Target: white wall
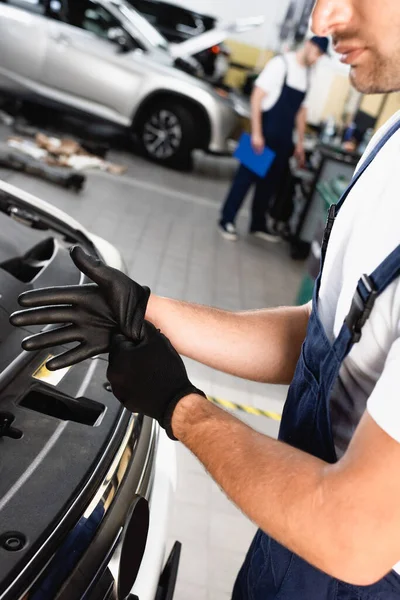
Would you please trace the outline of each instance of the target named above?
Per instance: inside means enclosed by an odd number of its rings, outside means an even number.
[[[261,27],[252,31],[241,34],[235,37],[239,41],[263,48],[277,49],[278,45],[278,29],[285,16],[290,0],[171,0],[176,4],[207,14],[218,17],[223,21],[231,21],[241,17],[264,15],[267,18],[265,24]]]
[[[337,75],[348,78],[349,67],[341,64],[335,56],[329,59],[325,57],[321,59],[313,69],[312,84],[308,98],[308,122],[317,126],[321,121],[331,93],[332,93],[332,86]],[[340,105],[337,110],[341,111],[344,107]]]

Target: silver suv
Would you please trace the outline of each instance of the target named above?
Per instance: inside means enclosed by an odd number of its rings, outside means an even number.
[[[73,109],[95,118],[108,121],[128,129],[139,141],[145,155],[161,163],[178,166],[187,161],[193,149],[199,148],[212,153],[223,154],[229,150],[228,141],[237,127],[239,116],[247,111],[237,96],[229,94],[186,72],[187,64],[195,61],[187,55],[186,43],[175,45],[169,44],[152,25],[123,0],[0,0],[0,90],[4,93],[45,103],[61,105],[67,112]]]

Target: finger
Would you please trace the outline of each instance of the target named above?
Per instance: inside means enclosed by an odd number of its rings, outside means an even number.
[[[84,297],[94,294],[98,288],[95,284],[87,284],[80,286],[67,286],[41,289],[24,292],[19,296],[18,301],[21,306],[25,308],[72,304],[74,305],[82,303],[79,301]]]
[[[112,270],[108,267],[99,259],[87,254],[80,246],[75,246],[71,249],[70,254],[71,258],[78,269],[90,279],[100,286],[109,283],[112,278]]]
[[[12,325],[19,327],[38,325],[70,323],[74,323],[78,322],[78,313],[73,307],[67,306],[49,306],[49,307],[24,310],[13,313],[10,317],[10,321]]]
[[[48,361],[46,364],[47,370],[53,371],[72,366],[86,360],[107,352],[109,349],[108,345],[94,346],[88,343],[84,342],[74,348],[63,353]]]
[[[114,334],[111,339],[109,351],[109,357],[110,363],[113,363],[116,357],[118,357],[120,351],[122,350],[129,349],[129,347],[134,345],[132,341],[122,334]]]
[[[122,343],[126,342],[130,342],[132,341],[123,334],[119,333],[112,335],[111,342],[111,348],[117,347],[121,345]]]
[[[32,351],[50,348],[59,345],[75,342],[82,342],[83,338],[82,334],[78,328],[74,326],[69,325],[67,326],[52,330],[48,332],[38,334],[25,338],[22,343],[22,348],[28,351]]]
[[[86,346],[86,344],[81,344],[76,347],[61,354],[53,358],[46,363],[46,366],[49,371],[54,371],[75,365],[87,359],[97,355],[99,352],[95,351],[90,347]]]

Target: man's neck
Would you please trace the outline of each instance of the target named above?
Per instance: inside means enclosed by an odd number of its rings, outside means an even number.
[[[302,48],[296,52],[296,57],[298,64],[304,67],[307,67],[306,57],[305,56],[305,52],[304,48]]]

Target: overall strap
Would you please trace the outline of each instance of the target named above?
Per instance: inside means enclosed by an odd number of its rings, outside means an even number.
[[[377,299],[388,287],[392,283],[400,276],[400,245],[398,245],[390,254],[375,270],[371,275],[363,275],[359,281],[352,302],[351,309],[345,320],[339,335],[334,344],[337,355],[341,355],[343,359],[347,356],[354,344],[358,343],[362,336],[362,331],[371,314]]]
[[[282,53],[281,57],[284,63],[285,67],[285,75],[283,84],[282,89],[282,91],[284,87],[287,86],[287,81],[289,74],[289,66],[285,55],[283,54]]]
[[[378,296],[396,279],[400,276],[400,245],[392,251],[392,252],[371,275],[371,278],[374,284]]]
[[[306,90],[305,94],[307,95],[310,90],[311,85],[312,69],[311,67],[307,67],[307,71],[306,78],[307,79]]]

